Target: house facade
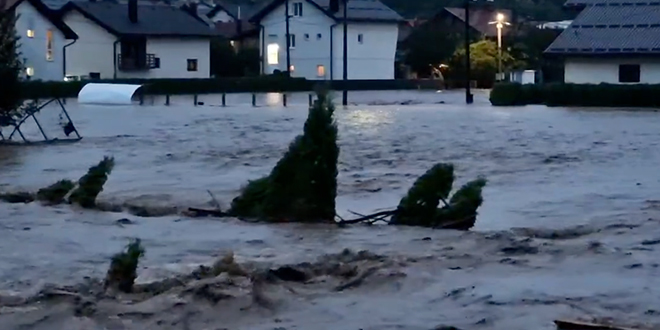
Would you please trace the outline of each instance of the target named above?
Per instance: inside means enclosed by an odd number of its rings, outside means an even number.
[[[205,23],[179,8],[172,6],[138,4],[136,0],[131,0],[127,3],[107,2],[70,2],[61,9],[62,21],[78,33],[78,40],[67,48],[67,54],[65,64],[65,76],[69,79],[108,79],[131,78],[149,79],[166,78],[210,78],[210,41],[213,31]]]
[[[64,76],[64,65],[67,47],[78,39],[77,34],[59,19],[57,13],[47,7],[38,0],[24,0],[14,3],[11,9],[17,16],[15,29],[20,38],[18,51],[25,67],[24,77],[32,80],[55,81],[61,81]]]
[[[565,5],[582,11],[545,51],[545,55],[561,57],[564,61],[564,79],[565,83],[594,84],[604,83],[617,84],[660,84],[660,7],[658,3],[636,0],[570,0]]]
[[[332,0],[324,2],[320,0],[289,0],[288,4],[289,16],[289,59],[291,66],[290,74],[294,77],[302,77],[313,80],[334,80],[343,78],[343,2]],[[377,0],[348,0],[347,18],[348,79],[394,79],[394,66],[399,24],[403,19],[395,12]],[[259,41],[262,60],[262,74],[271,74],[277,71],[286,71],[287,60],[286,19],[286,1],[276,0],[254,15],[252,21],[259,24],[261,28]]]
[[[250,4],[243,4],[239,5],[223,1],[215,1],[215,7],[206,14],[207,19],[212,22],[216,32],[221,36],[230,40],[233,47],[237,50],[244,48],[259,48],[259,27],[248,20],[255,12],[257,6]]]

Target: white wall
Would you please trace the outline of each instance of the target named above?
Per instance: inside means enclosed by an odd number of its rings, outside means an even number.
[[[48,19],[44,17],[27,1],[24,1],[16,7],[16,13],[19,17],[16,23],[16,32],[21,38],[19,42],[20,46],[19,51],[26,67],[33,68],[34,74],[30,79],[47,81],[54,80],[59,81],[63,80],[64,75],[63,70],[63,64],[62,47],[68,42],[65,38],[62,32],[57,29]],[[51,60],[47,60],[47,31],[50,29],[53,33],[53,40],[52,45],[53,55]],[[34,30],[34,37],[30,39],[27,35],[28,28]]]
[[[117,68],[116,78],[142,78],[146,79],[159,78],[210,78],[210,38],[147,38],[147,53],[160,58],[160,68],[141,71],[122,71]],[[102,79],[113,79],[115,72],[115,52],[120,55],[121,49],[119,42],[114,49],[114,43],[119,39],[76,11],[71,11],[64,18],[65,22],[79,35],[79,40],[67,49],[67,75],[80,76],[88,76],[90,72],[99,72]],[[187,71],[187,59],[198,59],[198,71]]]
[[[660,83],[660,59],[642,58],[569,58],[565,60],[565,77],[564,79],[566,83],[588,84],[608,83],[615,84],[619,84],[619,65],[624,64],[640,64],[640,83],[656,84]]]
[[[210,78],[210,40],[207,38],[193,38],[187,39],[179,38],[175,39],[171,38],[149,38],[147,41],[147,54],[153,54],[160,59],[160,68],[158,68],[142,71],[117,71],[119,78],[142,78],[146,79],[167,78]],[[187,59],[197,59],[198,64],[197,71],[187,71]]]
[[[73,45],[67,47],[66,54],[66,75],[79,76],[88,76],[90,72],[96,72],[100,73],[101,79],[112,79],[114,76],[114,52],[113,44],[117,39],[116,37],[85,17],[77,11],[73,10],[64,15],[63,21],[80,37]],[[121,48],[117,45],[117,52]]]
[[[307,1],[301,1],[303,6],[303,17],[290,17],[290,34],[295,35],[296,43],[295,48],[290,50],[290,60],[294,68],[291,76],[317,80],[332,79],[342,79],[343,51],[343,29],[341,24],[337,25],[335,21]],[[398,25],[394,23],[349,23],[348,28],[348,79],[394,79],[394,60],[396,49],[398,33]],[[276,69],[282,71],[286,71],[286,39],[285,6],[283,5],[270,12],[261,22],[263,28],[261,38],[265,38],[264,47],[274,43],[279,45],[279,57],[278,64],[272,65],[268,63],[268,54],[266,49],[263,50],[264,64],[264,74],[270,74]],[[290,16],[294,13],[294,4],[298,1],[292,0],[289,4]],[[325,76],[318,76],[318,65],[324,66]],[[358,42],[358,34],[363,34],[363,43]],[[305,34],[309,34],[309,39],[305,40]],[[331,56],[331,46],[334,56]],[[321,38],[316,38],[319,33]]]
[[[290,61],[295,70],[290,74],[294,77],[304,77],[308,79],[330,79],[330,28],[335,21],[306,1],[301,1],[303,8],[303,17],[290,17],[289,33],[296,36],[295,48],[290,49]],[[261,22],[265,39],[264,47],[274,43],[279,44],[279,51],[278,64],[272,65],[268,63],[267,51],[263,51],[265,64],[265,74],[270,74],[276,69],[286,72],[286,35],[285,6],[283,5],[270,12]],[[318,65],[324,66],[325,75],[320,77],[316,74]],[[293,15],[294,3],[299,2],[291,0],[289,4],[289,14]],[[305,34],[309,34],[309,39],[305,41]],[[317,38],[320,33],[321,39]]]
[[[394,79],[394,66],[398,34],[399,29],[397,23],[349,23],[347,28],[348,64],[348,79]],[[342,79],[343,75],[343,26],[339,25],[334,28],[334,45],[333,49],[334,57],[334,79]],[[359,44],[358,37],[361,33],[363,37],[363,42]]]

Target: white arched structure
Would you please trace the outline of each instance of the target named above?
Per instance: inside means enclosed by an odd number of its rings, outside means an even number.
[[[97,104],[120,105],[128,105],[132,104],[132,98],[138,89],[143,85],[116,84],[97,83],[87,83],[80,91],[78,95],[78,104]]]

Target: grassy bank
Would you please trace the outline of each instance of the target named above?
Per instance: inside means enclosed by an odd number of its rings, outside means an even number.
[[[290,78],[274,76],[261,76],[259,77],[202,79],[154,79],[150,80],[136,79],[103,80],[89,81],[57,82],[28,81],[23,83],[23,99],[39,99],[57,97],[76,97],[83,86],[90,82],[98,83],[143,84],[144,94],[153,95],[209,94],[218,93],[261,92],[289,92],[312,91],[319,85],[327,85],[330,90],[341,90],[345,87],[350,91],[371,90],[438,89],[442,86],[439,81],[424,80],[361,80],[335,81],[314,81],[301,78]]]
[[[596,84],[567,84],[559,83],[555,84],[533,85],[529,84],[523,85],[516,83],[503,83],[495,86],[491,92],[490,97],[491,104],[495,106],[515,106],[535,104],[551,106],[575,106],[598,107],[660,107],[660,85],[639,84],[635,85]]]

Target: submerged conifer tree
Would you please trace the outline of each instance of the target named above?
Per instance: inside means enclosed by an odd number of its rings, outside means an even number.
[[[97,165],[90,167],[87,173],[79,179],[77,188],[73,191],[69,197],[69,202],[77,204],[85,208],[95,208],[97,196],[102,192],[104,184],[107,182],[108,176],[114,167],[114,158],[105,156]]]
[[[417,179],[406,195],[401,200],[390,222],[392,224],[467,230],[474,226],[476,221],[477,211],[483,202],[482,191],[487,182],[485,178],[479,178],[465,184],[448,199],[455,178],[453,165],[441,163],[431,168],[423,175]]]
[[[310,107],[303,134],[295,138],[288,150],[275,166],[269,176],[249,182],[240,195],[232,201],[230,214],[241,217],[252,217],[277,222],[284,221],[307,222],[334,222],[335,207],[337,168],[339,149],[337,142],[337,129],[333,116],[335,108],[326,91],[320,91],[314,105]]]

